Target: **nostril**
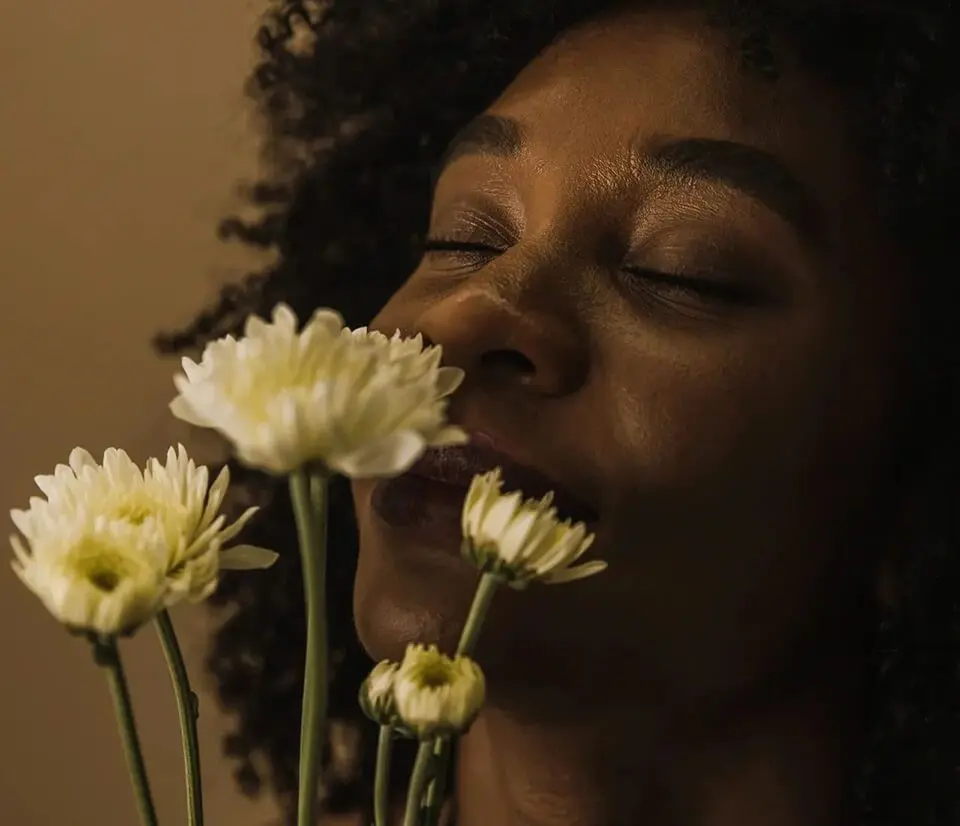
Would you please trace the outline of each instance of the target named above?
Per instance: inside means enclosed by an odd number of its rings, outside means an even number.
[[[484,352],[480,360],[480,366],[485,369],[516,374],[533,374],[537,371],[534,363],[522,353],[516,350],[508,349],[498,349]]]

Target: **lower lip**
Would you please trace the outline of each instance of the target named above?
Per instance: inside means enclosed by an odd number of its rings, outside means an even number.
[[[390,527],[409,533],[433,548],[458,555],[462,539],[461,514],[468,488],[448,484],[414,475],[405,475],[380,481],[373,490],[371,502],[374,512]]]

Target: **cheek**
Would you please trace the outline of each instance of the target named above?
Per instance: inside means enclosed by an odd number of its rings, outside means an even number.
[[[867,433],[862,405],[867,395],[876,400],[882,381],[822,330],[815,336],[783,330],[780,336],[709,344],[702,336],[697,343],[635,347],[611,387],[621,388],[611,403],[613,426],[605,430],[598,454],[619,457],[609,531],[612,562],[624,576],[606,583],[608,604],[629,605],[634,616],[632,642],[656,652],[669,683],[693,683],[711,678],[735,682],[771,665],[777,652],[790,650],[815,628],[829,627],[866,570],[862,554],[864,519],[876,518],[856,498],[873,495],[877,446],[889,435],[879,426]]]
[[[622,488],[632,491],[707,492],[722,498],[725,489],[742,498],[748,490],[768,503],[779,494],[795,496],[822,475],[849,483],[870,473],[879,448],[889,437],[892,386],[874,358],[821,326],[785,323],[763,335],[745,332],[711,340],[704,336],[672,341],[647,337],[616,349],[621,359],[607,387],[617,388],[610,399],[613,420],[604,449],[624,458]]]

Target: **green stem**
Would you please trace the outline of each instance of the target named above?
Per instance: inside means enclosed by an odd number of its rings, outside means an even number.
[[[387,725],[380,726],[377,750],[374,797],[374,806],[375,826],[387,826],[389,814],[389,797],[390,761],[393,740],[392,727]]]
[[[186,668],[171,618],[165,609],[156,616],[156,625],[171,677],[177,702],[187,784],[188,826],[203,826],[202,788],[197,723],[199,715],[198,697],[191,689]]]
[[[435,769],[434,776],[430,783],[427,791],[426,802],[427,813],[425,826],[435,826],[439,823],[440,813],[445,800],[446,784],[449,772],[448,764],[450,753],[450,740],[445,737],[436,737],[433,743],[433,758]]]
[[[496,590],[502,584],[502,579],[496,575],[484,572],[481,577],[461,635],[456,654],[461,655],[471,656],[475,648],[479,634]]]
[[[425,787],[429,778],[433,753],[433,744],[430,740],[420,742],[411,776],[405,810],[403,826],[419,826],[419,818],[423,801]]]
[[[456,655],[471,656],[476,645],[484,621],[497,589],[502,583],[502,579],[494,574],[484,573],[481,577],[458,643]],[[440,812],[444,802],[449,771],[448,767],[451,751],[451,746],[447,738],[437,737],[432,744],[432,752],[435,768],[434,776],[427,792],[427,813],[425,826],[435,826],[439,822]]]
[[[289,484],[297,526],[303,572],[307,620],[305,677],[302,706],[297,826],[315,826],[318,819],[318,792],[322,754],[326,733],[327,693],[328,671],[327,667],[326,590],[326,564],[327,478],[301,469],[291,474]]]
[[[94,641],[94,658],[96,663],[105,669],[110,689],[137,804],[143,826],[157,826],[157,818],[149,786],[146,768],[139,742],[131,699],[115,638],[109,637]]]

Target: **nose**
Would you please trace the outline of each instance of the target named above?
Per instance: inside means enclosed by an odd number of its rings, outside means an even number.
[[[469,379],[504,390],[511,388],[546,397],[569,395],[585,382],[589,362],[585,338],[575,316],[545,303],[526,307],[488,282],[467,285],[431,303],[420,315],[416,328],[432,343],[443,345],[444,363],[464,369]]]

